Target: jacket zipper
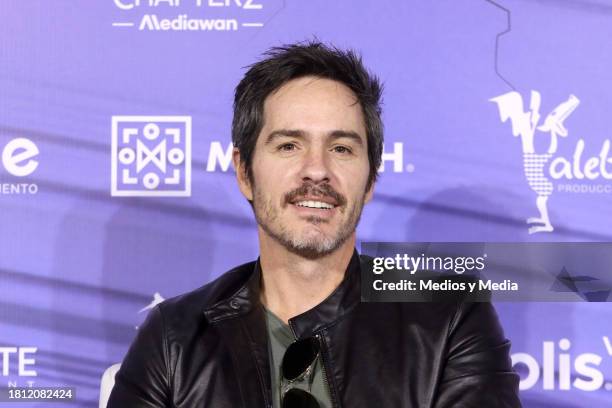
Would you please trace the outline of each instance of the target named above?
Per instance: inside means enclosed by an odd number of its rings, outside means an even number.
[[[323,380],[329,393],[332,404],[332,407],[340,407],[339,402],[338,404],[337,398],[329,382],[328,378],[327,373],[330,372],[326,355],[327,349],[327,345],[324,338],[321,334],[317,334],[316,336],[319,341],[321,345],[321,352],[322,368]]]

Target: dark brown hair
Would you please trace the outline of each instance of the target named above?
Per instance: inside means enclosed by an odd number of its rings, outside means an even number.
[[[370,187],[377,177],[377,171],[381,163],[383,144],[383,125],[381,119],[381,108],[382,86],[379,80],[364,67],[360,56],[350,49],[346,51],[315,41],[273,47],[265,53],[263,59],[250,66],[244,77],[236,87],[234,103],[234,113],[232,127],[232,139],[234,146],[239,149],[241,159],[248,177],[252,182],[252,159],[258,135],[263,127],[264,109],[264,101],[272,93],[291,80],[306,76],[314,76],[338,81],[353,91],[362,109],[365,122],[370,170],[367,186]]]

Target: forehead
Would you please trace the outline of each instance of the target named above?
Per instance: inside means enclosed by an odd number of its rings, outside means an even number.
[[[355,94],[345,85],[337,81],[310,76],[289,81],[267,97],[264,103],[264,130],[271,131],[284,128],[297,129],[312,133],[322,132],[326,133],[336,130],[354,131],[365,138],[365,124],[362,109]]]

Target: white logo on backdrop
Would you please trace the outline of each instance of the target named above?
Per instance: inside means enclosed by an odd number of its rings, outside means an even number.
[[[35,159],[40,153],[36,144],[29,139],[20,137],[11,140],[3,147],[0,161],[1,167],[12,176],[22,178],[32,175],[39,165],[39,162]],[[23,194],[36,194],[38,190],[38,185],[33,183],[0,183],[0,195]]]
[[[111,195],[118,196],[191,196],[191,117],[187,116],[112,116]]]
[[[138,315],[142,313],[147,312],[155,307],[159,304],[166,300],[165,299],[159,292],[155,292],[152,300],[148,305],[142,308],[138,311]],[[135,329],[138,330],[140,326],[135,326]]]
[[[233,144],[229,142],[224,145],[222,141],[211,141],[206,168],[206,172],[226,172],[231,170]],[[403,142],[393,142],[393,148],[390,152],[385,145],[383,150],[379,172],[385,172],[385,168],[390,168],[386,165],[391,165],[391,170],[395,173],[404,173],[402,172],[413,173],[415,170],[415,165],[412,163],[405,163],[404,145]]]
[[[545,118],[544,123],[540,124],[540,110],[541,98],[539,92],[531,90],[531,97],[528,111],[524,111],[523,97],[518,93],[513,91],[491,99],[491,101],[497,103],[499,110],[501,121],[505,122],[510,119],[512,126],[512,132],[515,137],[520,136],[522,144],[524,172],[530,187],[537,194],[536,205],[540,216],[528,218],[527,222],[530,226],[528,230],[530,234],[541,232],[550,232],[554,230],[549,217],[547,204],[548,198],[553,192],[554,188],[545,170],[546,166],[558,149],[558,137],[568,137],[568,131],[564,125],[564,121],[580,103],[579,99],[573,95],[559,105]],[[549,136],[549,147],[545,153],[536,153],[534,140],[537,130]]]
[[[20,378],[29,378],[38,376],[37,372],[35,368],[36,360],[37,347],[6,347],[0,346],[0,376],[5,377],[9,377],[16,376]],[[20,386],[16,380],[8,380],[8,387],[15,387]],[[30,380],[26,381],[28,387],[32,387],[36,381]]]
[[[153,308],[164,301],[165,300],[162,295],[158,292],[155,292],[153,296],[153,300],[146,306],[141,309],[140,309],[138,313],[142,313],[149,310]]]
[[[540,361],[531,354],[522,352],[511,354],[512,366],[518,371],[526,371],[526,375],[521,378],[519,385],[520,390],[528,390],[533,388],[541,382],[541,388],[548,391],[557,390],[567,391],[573,389],[590,392],[603,390],[612,391],[612,382],[606,382],[604,374],[600,368],[603,358],[601,354],[589,353],[576,354],[570,352],[571,344],[570,339],[564,338],[557,342],[553,341],[543,341],[541,353],[535,354],[542,359]],[[612,348],[611,339],[607,336],[602,336],[604,347],[605,356],[612,357]],[[519,365],[523,365],[525,370],[519,370]]]
[[[38,147],[31,140],[24,138],[17,138],[10,141],[4,148],[2,152],[2,163],[7,171],[14,176],[23,177],[30,175],[35,171],[39,163],[34,159],[39,153]]]
[[[121,12],[128,11],[127,18],[112,23],[112,27],[136,27],[140,31],[237,31],[242,28],[261,28],[264,24],[251,18],[251,14],[264,8],[262,4],[256,0],[192,0],[181,3],[181,0],[113,0],[115,5]],[[221,15],[228,18],[193,18],[188,14],[180,12],[188,6],[190,11],[202,12],[203,15]],[[144,12],[146,13],[134,16],[134,10],[154,11],[154,13]],[[161,17],[169,11],[173,14],[171,18]],[[240,15],[240,20],[235,18]],[[241,20],[246,16],[247,20]],[[259,21],[260,17],[254,19]]]

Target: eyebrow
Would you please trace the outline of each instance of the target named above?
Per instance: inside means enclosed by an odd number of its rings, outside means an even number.
[[[276,139],[282,137],[292,137],[302,139],[306,137],[306,132],[301,130],[285,129],[282,129],[271,132],[263,143],[267,145],[271,143]],[[329,133],[328,137],[332,139],[337,139],[346,138],[350,139],[354,141],[360,145],[363,145],[363,141],[361,136],[357,132],[351,131],[340,130],[336,130]]]
[[[330,137],[333,139],[347,138],[352,140],[362,146],[363,142],[362,138],[357,132],[351,131],[336,130],[336,131],[331,132]]]
[[[276,130],[270,133],[266,138],[263,144],[267,145],[271,143],[276,139],[282,137],[287,137],[304,138],[306,133],[300,130],[280,129],[281,130]]]

